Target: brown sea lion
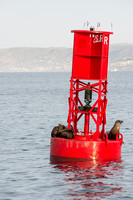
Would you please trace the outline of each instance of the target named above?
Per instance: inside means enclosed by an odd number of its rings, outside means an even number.
[[[109,133],[108,138],[109,139],[114,139],[115,141],[116,137],[116,136],[119,132],[120,128],[120,124],[124,122],[120,120],[117,120],[112,128]]]
[[[60,134],[65,128],[66,130],[66,127],[64,125],[60,124],[58,124]]]
[[[51,137],[59,137],[60,133],[65,129],[65,126],[61,124],[58,124],[58,126],[55,126],[52,131],[51,133]]]
[[[61,133],[59,137],[70,139],[74,138],[74,134],[73,134],[72,130],[66,129],[68,130],[65,130]]]
[[[52,130],[51,135],[51,137],[57,137],[58,135],[59,130],[59,126],[55,126]]]
[[[68,128],[61,124],[57,125],[59,126],[54,127],[51,133],[51,137],[60,137],[64,138],[71,139],[74,137],[73,130],[68,129]]]

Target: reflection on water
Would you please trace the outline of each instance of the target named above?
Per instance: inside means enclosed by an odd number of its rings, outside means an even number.
[[[63,171],[65,173],[65,177],[64,182],[72,186],[70,190],[70,186],[68,190],[67,196],[72,197],[75,199],[99,199],[111,196],[115,193],[118,192],[118,196],[120,197],[120,193],[123,192],[122,186],[120,182],[120,178],[123,174],[123,169],[122,160],[110,161],[98,161],[92,160],[94,161],[76,162],[54,162],[50,163],[55,165],[53,166],[55,169]]]

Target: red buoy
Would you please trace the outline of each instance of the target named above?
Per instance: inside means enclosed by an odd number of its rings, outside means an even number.
[[[73,61],[72,68],[72,74],[70,82],[69,112],[68,117],[68,129],[73,129],[74,133],[74,138],[68,139],[57,137],[51,137],[51,143],[50,156],[52,160],[55,159],[55,161],[58,157],[63,158],[77,159],[79,160],[102,159],[106,160],[111,159],[116,159],[121,157],[121,147],[123,142],[123,138],[122,134],[118,133],[115,139],[109,141],[108,136],[105,132],[106,117],[107,97],[107,82],[108,62],[109,40],[109,36],[113,32],[98,31],[90,30],[92,31],[78,30],[72,31],[74,35]],[[84,125],[82,133],[78,129],[78,123],[84,116]],[[84,100],[82,99],[81,92],[84,91]],[[95,130],[91,130],[91,123],[93,123],[93,129],[95,126]],[[96,95],[95,96],[95,100],[92,99],[92,94]]]

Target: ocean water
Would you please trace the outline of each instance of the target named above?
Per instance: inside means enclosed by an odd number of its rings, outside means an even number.
[[[122,156],[121,160],[113,161],[98,161],[78,162],[51,164],[49,159],[50,147],[50,136],[52,128],[60,123],[66,124],[68,112],[68,102],[70,73],[25,73],[0,73],[0,200],[59,200],[68,199],[72,200],[89,199],[133,199],[133,72],[109,72],[108,77],[108,90],[107,121],[106,130],[109,130],[117,119],[123,120],[120,131],[124,136],[124,143],[122,147]]]

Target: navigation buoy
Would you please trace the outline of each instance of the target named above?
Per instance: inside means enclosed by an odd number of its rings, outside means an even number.
[[[116,159],[121,157],[121,148],[123,141],[123,135],[118,131],[114,138],[109,136],[105,131],[106,118],[107,96],[107,81],[108,63],[109,41],[109,36],[112,32],[99,31],[91,30],[73,30],[72,33],[74,33],[74,39],[73,56],[72,73],[70,83],[69,111],[68,116],[68,127],[64,127],[61,133],[60,128],[52,129],[57,131],[55,135],[52,131],[50,154],[50,159],[53,160],[59,159],[86,160],[102,159],[105,160]],[[82,132],[78,130],[78,123],[84,116],[84,124]],[[94,102],[92,97],[93,93],[95,95]],[[68,133],[70,133],[72,137],[67,137]],[[82,91],[84,91],[84,100],[83,98]],[[94,125],[91,127],[91,123]],[[90,129],[93,128],[94,130]]]

